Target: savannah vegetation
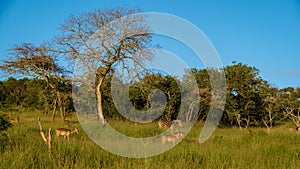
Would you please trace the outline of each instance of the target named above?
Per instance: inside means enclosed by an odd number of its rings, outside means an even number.
[[[292,131],[287,130],[288,124],[280,126],[274,126],[270,133],[264,128],[251,127],[244,131],[240,131],[239,127],[229,127],[219,126],[210,139],[203,144],[199,144],[198,139],[202,126],[202,122],[196,122],[193,128],[183,140],[174,148],[162,154],[148,158],[134,159],[118,156],[104,150],[89,139],[78,123],[73,123],[66,125],[59,121],[52,125],[50,116],[42,116],[41,112],[23,112],[19,118],[24,120],[5,131],[9,136],[7,140],[1,142],[2,146],[0,160],[0,168],[104,168],[206,168],[299,168],[299,155],[300,157],[299,135]],[[51,154],[48,150],[41,138],[39,132],[37,118],[38,115],[43,117],[42,120],[44,129],[61,127],[70,128],[78,127],[79,133],[70,136],[70,140],[64,139],[63,137],[53,138],[52,143]],[[157,127],[155,122],[140,126],[135,126],[132,122],[120,120],[108,121],[112,125],[119,131],[128,135],[139,137],[146,137],[148,133],[153,134],[164,131]],[[69,121],[77,122],[76,115],[68,117]],[[170,141],[165,144],[172,144]]]
[[[88,88],[97,100],[97,117],[103,128],[107,122],[121,132],[127,135],[138,137],[152,136],[165,130],[158,128],[157,123],[159,119],[173,120],[177,117],[180,106],[180,86],[177,82],[177,77],[153,72],[147,72],[132,76],[135,83],[129,87],[129,95],[131,103],[137,110],[147,110],[151,108],[148,97],[152,90],[161,89],[167,97],[167,103],[162,115],[156,121],[146,124],[136,124],[127,120],[119,114],[115,107],[111,94],[111,80],[115,68],[121,65],[123,72],[140,72],[143,68],[143,62],[151,59],[151,51],[140,50],[156,45],[151,43],[151,36],[148,32],[148,26],[140,16],[126,17],[122,29],[114,31],[120,23],[113,23],[107,27],[107,32],[102,32],[102,36],[96,36],[93,42],[87,43],[91,35],[108,23],[125,15],[136,13],[140,9],[133,9],[116,8],[95,11],[68,18],[60,27],[58,35],[42,44],[36,45],[28,43],[16,44],[10,50],[8,57],[1,64],[2,73],[8,73],[10,77],[0,82],[0,154],[0,168],[299,168],[300,148],[299,136],[296,127],[300,127],[300,88],[291,87],[280,89],[260,77],[258,68],[242,63],[234,62],[222,69],[226,74],[226,104],[219,127],[210,139],[203,144],[199,144],[198,137],[211,105],[211,85],[207,70],[192,68],[186,71],[191,73],[198,83],[200,108],[197,114],[197,121],[189,134],[174,148],[163,154],[149,158],[141,159],[131,159],[114,155],[102,149],[90,140],[81,127],[78,121],[73,103],[72,88]],[[73,133],[66,139],[59,137],[55,138],[53,133],[51,139],[52,143],[50,151],[41,138],[38,117],[40,117],[46,136],[50,127],[54,133],[56,128],[78,129],[79,133]],[[77,62],[84,68],[98,68],[95,70],[87,70],[95,80],[94,84],[87,86],[82,85],[85,79],[72,76],[72,69]],[[127,37],[129,33],[137,31],[143,33]],[[129,63],[135,68],[130,68],[125,64]],[[138,51],[140,56],[131,55]],[[211,69],[217,74],[220,70]],[[81,50],[83,46],[86,50]]]

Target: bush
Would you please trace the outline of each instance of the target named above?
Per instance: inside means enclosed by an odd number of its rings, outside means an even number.
[[[12,126],[11,122],[10,124],[7,117],[5,114],[0,114],[0,132],[7,130],[8,128]]]
[[[3,131],[5,131],[10,127],[12,126],[11,122],[10,124],[7,117],[5,114],[0,114],[0,152],[3,152],[8,144],[9,143],[9,139],[8,135]]]

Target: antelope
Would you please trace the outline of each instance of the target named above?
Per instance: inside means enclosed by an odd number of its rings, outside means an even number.
[[[19,123],[19,119],[12,119],[8,121],[10,122],[8,123],[14,124],[18,124]]]
[[[184,133],[183,132],[179,130],[179,131],[172,132],[171,135],[163,135],[161,139],[163,145],[167,142],[172,142],[174,146],[175,144],[179,139],[184,137]]]
[[[287,128],[291,131],[293,132],[296,131],[299,135],[300,133],[300,127],[298,126],[295,128]]]
[[[183,127],[183,125],[181,121],[182,120],[174,120],[172,121],[162,120],[163,119],[159,120],[158,124],[159,128],[170,127],[172,131],[174,128],[175,127]]]
[[[64,140],[67,136],[69,142],[69,136],[74,133],[77,133],[78,135],[78,131],[79,132],[77,128],[75,127],[76,128],[72,131],[68,129],[62,128],[57,128],[56,131],[56,137],[57,139],[60,135],[64,136]]]

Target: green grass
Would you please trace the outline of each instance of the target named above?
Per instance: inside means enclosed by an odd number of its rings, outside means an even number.
[[[262,128],[251,128],[246,131],[241,131],[237,128],[218,128],[210,139],[202,144],[198,144],[198,139],[201,129],[202,124],[196,124],[186,138],[174,148],[162,154],[148,158],[134,159],[117,156],[106,151],[101,148],[89,139],[83,130],[75,117],[69,118],[72,123],[68,125],[63,124],[57,119],[56,123],[52,126],[50,117],[33,112],[20,114],[20,124],[15,125],[7,131],[9,135],[8,143],[5,148],[1,153],[0,160],[0,168],[53,168],[57,169],[62,168],[119,168],[121,169],[126,168],[130,169],[141,168],[207,168],[211,169],[216,168],[231,168],[236,169],[241,168],[247,168],[251,169],[260,168],[300,168],[300,135],[289,131],[283,126],[273,128],[269,134]],[[70,135],[70,142],[61,138],[53,138],[51,154],[48,150],[41,138],[39,131],[37,119],[38,114],[41,117],[44,130],[50,127],[54,130],[59,127],[63,127],[71,129],[75,127],[79,127],[79,134]],[[108,122],[119,131],[131,136],[139,137],[152,136],[162,131],[158,128],[156,123],[135,126],[132,122],[112,120]]]

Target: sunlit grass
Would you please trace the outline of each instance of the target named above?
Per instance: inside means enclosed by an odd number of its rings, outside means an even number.
[[[201,131],[202,124],[196,124],[186,138],[174,148],[162,154],[150,158],[132,159],[115,155],[104,150],[90,140],[81,127],[75,116],[67,118],[73,123],[67,125],[62,123],[57,116],[56,123],[52,125],[50,115],[48,116],[34,112],[20,114],[20,124],[15,125],[6,132],[9,134],[9,141],[0,157],[0,168],[103,168],[235,168],[300,168],[300,135],[289,131],[285,126],[274,127],[269,134],[265,128],[251,128],[246,131],[241,131],[237,128],[218,128],[209,140],[202,144],[198,144],[198,138]],[[109,123],[119,131],[125,134],[138,137],[143,137],[162,132],[164,130],[158,129],[156,123],[137,125],[131,122],[118,120],[114,121],[110,120]],[[57,138],[53,137],[51,153],[49,152],[39,133],[37,118],[39,115],[42,120],[44,131],[50,127],[54,130],[58,127],[63,127],[71,129],[75,127],[79,127],[79,134],[70,135],[70,142],[62,137]]]

